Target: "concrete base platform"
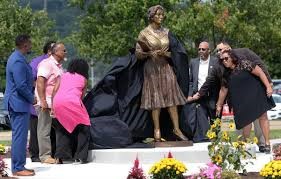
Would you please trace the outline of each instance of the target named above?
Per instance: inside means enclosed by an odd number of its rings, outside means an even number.
[[[207,147],[209,143],[196,143],[192,146],[184,147],[167,147],[145,148],[139,149],[141,148],[131,149],[115,149],[95,150],[91,150],[89,153],[88,160],[95,163],[103,163],[122,164],[127,163],[134,160],[137,155],[141,162],[147,164],[152,163],[159,160],[165,156],[167,156],[170,151],[175,159],[177,158],[184,162],[189,163],[204,163],[210,160],[209,159]]]
[[[205,164],[210,161],[206,150],[209,143],[197,143],[190,147],[161,148],[147,149],[121,149],[99,150],[90,151],[89,158],[92,162],[85,164],[53,164],[32,163],[29,158],[25,167],[35,169],[36,175],[32,177],[17,177],[22,179],[36,178],[45,179],[78,178],[88,179],[92,178],[99,179],[125,179],[133,165],[135,158],[138,155],[141,167],[143,168],[145,174],[147,175],[149,170],[153,164],[165,156],[170,152],[172,153],[173,157],[183,162],[186,166],[188,170],[184,175],[190,175],[199,172],[200,168],[205,167]],[[272,159],[272,155],[270,154],[259,153],[257,149],[256,159],[251,159],[253,165],[249,164],[246,168],[249,172],[256,172],[260,171],[262,167]],[[271,143],[281,143],[281,140],[272,140]],[[8,165],[10,169],[10,159],[4,159]],[[11,172],[8,169],[8,171],[11,176]]]

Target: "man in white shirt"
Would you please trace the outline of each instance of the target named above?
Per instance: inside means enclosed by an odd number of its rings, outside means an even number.
[[[63,73],[62,64],[66,55],[66,51],[65,47],[63,43],[56,43],[52,48],[52,53],[50,57],[44,60],[38,65],[38,69],[36,85],[36,90],[35,90],[38,101],[37,105],[39,106],[38,113],[38,124],[37,129],[38,139],[39,153],[39,157],[42,163],[54,164],[57,161],[51,157],[51,142],[50,137],[52,121],[52,118],[50,114],[52,103],[51,99],[54,86],[59,76]]]
[[[219,61],[214,57],[210,56],[210,52],[209,43],[204,41],[199,44],[198,51],[198,58],[191,59],[190,64],[189,94],[188,98],[189,104],[187,104],[189,109],[188,118],[188,125],[194,142],[202,142],[207,140],[206,135],[207,132],[210,127],[210,121],[215,118],[215,106],[219,89],[214,89],[214,91],[210,90],[207,96],[198,100],[193,99],[192,96],[197,93],[206,80],[207,76],[209,75],[212,70],[213,66]]]

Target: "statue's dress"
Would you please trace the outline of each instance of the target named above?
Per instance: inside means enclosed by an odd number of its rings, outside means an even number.
[[[185,97],[183,93],[178,84],[177,79],[174,72],[172,67],[169,63],[172,59],[168,57],[163,56],[159,56],[155,58],[149,57],[145,59],[144,70],[144,81],[142,91],[141,104],[141,108],[149,110],[153,109],[170,107],[172,106],[183,105],[187,102]],[[150,50],[152,51],[164,49],[169,49],[168,29],[163,29],[156,32],[149,26],[142,30],[139,35],[138,40],[146,43]],[[138,44],[136,47],[136,54],[144,52]]]

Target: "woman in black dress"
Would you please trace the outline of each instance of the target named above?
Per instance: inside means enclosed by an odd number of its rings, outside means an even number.
[[[223,86],[225,93],[222,98],[219,99],[218,104],[222,104],[222,102],[227,92],[229,96],[229,102],[233,109],[234,113],[234,117],[237,129],[243,129],[243,136],[245,139],[249,137],[252,126],[252,122],[259,118],[260,125],[265,139],[266,147],[266,153],[270,153],[269,129],[269,125],[267,115],[267,111],[275,106],[275,104],[271,96],[273,91],[271,86],[265,74],[259,66],[252,61],[245,58],[245,56],[241,55],[235,50],[229,50],[224,52],[223,52],[221,60],[222,63],[227,70],[224,76],[224,82]]]

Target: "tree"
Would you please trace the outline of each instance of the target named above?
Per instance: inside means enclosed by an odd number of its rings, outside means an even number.
[[[159,3],[159,0],[143,0],[139,1],[131,0],[118,0],[112,1],[98,0],[94,1],[72,0],[72,5],[78,5],[81,7],[86,9],[86,13],[80,18],[80,31],[76,32],[71,38],[81,55],[92,58],[103,59],[114,56],[118,56],[127,54],[129,49],[135,46],[136,39],[141,29],[143,29],[147,21],[147,10],[149,7]],[[175,2],[166,0],[161,3],[166,9],[170,9]]]
[[[0,40],[0,72],[1,70],[0,79],[0,88],[4,88],[5,84],[4,75],[5,69],[5,65],[8,57],[11,53],[15,47],[15,37],[20,34],[29,34],[32,38],[33,45],[32,46],[32,50],[35,55],[41,54],[43,45],[46,40],[54,36],[54,34],[50,30],[53,25],[53,22],[49,20],[47,14],[43,11],[39,11],[33,12],[29,6],[25,7],[21,7],[18,5],[18,1],[14,0],[1,0],[0,5],[0,35],[1,33]]]
[[[146,12],[149,7],[153,5],[160,4],[166,9],[167,13],[165,24],[171,31],[175,33],[184,44],[190,57],[197,56],[197,47],[200,41],[205,40],[210,41],[213,46],[220,41],[226,39],[233,48],[243,47],[247,47],[258,53],[268,66],[272,77],[281,77],[281,63],[279,62],[281,57],[281,34],[280,30],[281,26],[281,0],[250,0],[246,1],[236,0],[167,0],[160,1],[152,0],[117,0],[113,1],[109,0],[71,0],[72,5],[76,5],[84,9],[85,13],[80,19],[80,30],[71,35],[71,39],[78,49],[80,54],[87,57],[103,60],[113,56],[118,56],[126,54],[129,48],[134,47],[138,34],[145,26],[147,22]]]

